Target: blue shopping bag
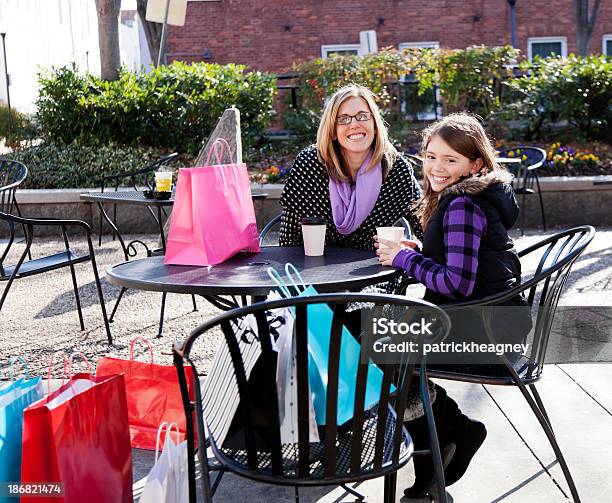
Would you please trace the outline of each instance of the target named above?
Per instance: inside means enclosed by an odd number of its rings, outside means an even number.
[[[0,389],[0,483],[20,481],[22,444],[23,412],[29,405],[43,397],[44,394],[40,377],[30,379],[26,369],[26,378],[14,381]],[[20,360],[25,363],[22,357],[14,357],[11,362],[11,373],[16,362]],[[12,502],[14,499],[0,497],[0,501]]]
[[[333,311],[328,305],[322,304],[309,304],[307,308],[308,324],[308,351],[309,355],[308,368],[309,383],[311,390],[316,418],[318,425],[324,425],[326,420],[326,396],[328,377],[329,349]],[[357,372],[360,358],[360,344],[351,334],[346,327],[343,327],[341,337],[337,413],[337,424],[342,425],[353,418]],[[368,368],[364,406],[365,411],[378,404],[382,385],[383,373],[378,366],[370,361]],[[306,285],[298,270],[291,264],[286,264],[285,269],[286,274],[299,296],[305,297],[319,295],[314,287]],[[281,293],[286,296],[290,295],[287,285],[283,283],[276,271],[269,269],[269,274],[281,288]],[[391,386],[391,392],[395,392],[395,387]]]

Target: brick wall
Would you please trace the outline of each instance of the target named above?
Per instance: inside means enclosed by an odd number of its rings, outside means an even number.
[[[463,48],[475,44],[498,45],[511,44],[509,7],[506,0],[380,0],[376,2],[361,0],[302,0],[298,2],[275,0],[221,0],[204,2],[189,2],[185,27],[170,27],[168,46],[169,60],[204,61],[223,63],[242,63],[257,69],[279,72],[290,68],[292,62],[320,57],[322,44],[359,44],[359,31],[376,29],[379,48],[395,46],[402,42],[438,41],[443,48]],[[517,45],[526,55],[528,37],[567,36],[568,53],[576,52],[575,27],[572,0],[518,0],[516,4]],[[604,0],[602,4],[590,44],[590,52],[601,52],[603,34],[612,34],[612,1]]]

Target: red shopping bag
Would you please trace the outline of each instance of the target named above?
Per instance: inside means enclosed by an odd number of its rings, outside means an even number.
[[[180,442],[186,438],[186,422],[177,374],[175,367],[157,364],[153,363],[153,350],[150,342],[140,336],[132,340],[130,348],[130,359],[126,360],[106,357],[99,359],[97,367],[97,375],[114,374],[124,374],[130,434],[132,447],[150,450],[155,450],[157,433],[160,424],[165,422],[178,424],[180,435]],[[133,360],[134,343],[139,340],[145,342],[148,346],[151,360],[147,363]],[[194,400],[192,367],[186,365],[185,370],[189,391],[190,399]]]
[[[181,168],[178,175],[176,192],[164,259],[164,264],[204,266],[214,265],[223,262],[241,250],[259,252],[258,234],[247,169],[244,163],[221,164],[225,145],[231,157],[231,149],[225,140],[220,139],[212,145],[205,167]],[[217,158],[217,165],[209,165],[210,155],[214,151]],[[221,146],[219,154],[217,146]]]
[[[22,442],[23,448],[21,472],[23,483],[57,483],[63,486],[63,497],[57,497],[54,493],[22,498],[23,503],[110,503],[132,503],[132,465],[124,381],[121,375],[95,377],[87,372],[75,375],[57,390],[25,409]]]

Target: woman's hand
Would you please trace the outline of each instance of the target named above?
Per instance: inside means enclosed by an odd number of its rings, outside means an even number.
[[[374,236],[375,243],[375,247],[377,248],[376,254],[378,255],[379,262],[384,266],[392,266],[392,263],[395,257],[399,252],[404,247],[402,243],[397,243],[384,239],[380,239],[376,236]],[[381,244],[386,247],[380,247]]]

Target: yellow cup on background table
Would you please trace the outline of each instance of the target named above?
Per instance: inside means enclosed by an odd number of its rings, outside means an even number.
[[[172,177],[173,173],[170,171],[156,171],[155,174],[155,182],[156,192],[170,192],[172,189]]]

